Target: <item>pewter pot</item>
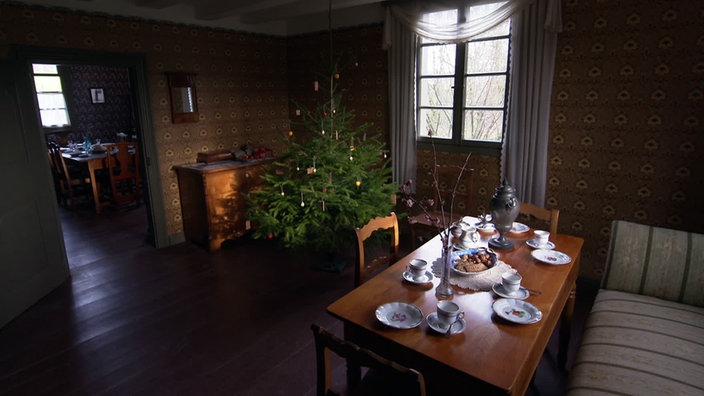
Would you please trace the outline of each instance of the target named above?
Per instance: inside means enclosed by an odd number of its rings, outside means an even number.
[[[494,195],[491,200],[490,206],[492,218],[492,222],[499,233],[499,236],[490,240],[489,245],[497,249],[509,249],[513,248],[513,242],[504,237],[511,230],[513,223],[519,214],[520,204],[516,196],[514,188],[509,185],[505,178],[502,184],[496,190]]]

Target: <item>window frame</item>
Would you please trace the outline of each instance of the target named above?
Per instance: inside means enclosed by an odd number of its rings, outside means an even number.
[[[69,89],[65,75],[65,71],[60,64],[58,64],[47,62],[33,62],[29,64],[34,92],[34,97],[36,105],[37,113],[41,127],[45,134],[50,134],[58,132],[68,131],[72,130],[74,115],[72,104],[70,100],[70,96],[66,93]],[[39,92],[37,91],[35,79],[36,76],[58,76],[62,87],[61,93],[64,97],[65,109],[67,113],[68,123],[67,125],[57,126],[45,126],[41,117],[41,109],[39,103]],[[57,74],[45,73],[34,73],[33,65],[53,65],[57,67]]]
[[[456,44],[454,76],[444,75],[421,75],[423,47],[447,45],[443,43],[419,40],[416,61],[416,77],[415,81],[416,95],[415,115],[416,119],[416,141],[419,148],[424,149],[430,149],[434,147],[440,151],[455,152],[475,152],[479,154],[493,156],[500,156],[508,125],[509,100],[511,79],[511,70],[510,66],[512,49],[511,45],[512,25],[510,25],[508,34],[482,36]],[[468,73],[467,68],[467,47],[472,42],[507,40],[508,44],[506,62],[505,72],[480,72]],[[468,140],[463,139],[464,123],[465,112],[473,109],[503,111],[503,120],[501,140],[497,142],[492,141]],[[490,106],[486,107],[474,106],[465,106],[466,97],[465,82],[467,78],[477,76],[505,76],[506,80],[505,85],[503,106]],[[425,78],[437,78],[440,77],[453,77],[453,100],[452,107],[426,106],[421,106],[421,80]],[[452,131],[451,138],[435,138],[421,135],[420,127],[421,123],[420,114],[422,109],[446,109],[452,111]],[[457,7],[458,20],[464,20],[466,11],[466,7]]]

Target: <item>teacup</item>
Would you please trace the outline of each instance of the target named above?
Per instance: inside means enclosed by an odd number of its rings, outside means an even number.
[[[458,305],[451,301],[441,301],[437,303],[437,316],[439,324],[443,327],[448,327],[464,315],[460,310]]]
[[[506,272],[502,274],[502,284],[503,288],[508,294],[513,295],[519,290],[522,279],[522,277],[520,274],[512,272]]]
[[[414,279],[419,279],[425,276],[427,265],[427,261],[420,259],[412,259],[409,263],[407,268],[411,274]]]
[[[542,230],[536,230],[532,233],[534,233],[535,240],[538,242],[539,246],[545,246],[548,244],[549,240],[550,232]]]

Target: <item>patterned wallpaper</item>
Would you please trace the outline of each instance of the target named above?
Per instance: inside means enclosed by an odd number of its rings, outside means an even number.
[[[657,0],[566,0],[563,4],[564,31],[559,37],[553,96],[549,158],[547,204],[561,209],[559,230],[585,238],[581,274],[596,279],[601,277],[607,252],[611,220],[620,219],[657,226],[700,232],[704,231],[704,190],[702,186],[704,170],[701,155],[704,144],[704,3],[692,0],[661,1]]]
[[[73,105],[72,118],[72,131],[67,137],[79,142],[86,135],[93,141],[98,137],[104,142],[116,142],[118,132],[134,135],[131,106],[129,73],[127,68],[111,67],[88,65],[67,65],[66,72],[67,85],[69,89],[67,93]],[[105,103],[92,103],[90,92],[91,88],[102,88],[104,91]]]
[[[704,228],[704,162],[700,160],[704,139],[704,3],[691,0],[564,0],[563,5],[564,31],[559,35],[551,114],[548,174],[547,207],[560,209],[559,231],[585,239],[581,263],[581,276],[596,280],[601,278],[608,248],[611,221],[618,219],[671,228],[702,232]],[[475,207],[469,214],[481,213],[485,210],[499,181],[499,162],[491,158],[472,156],[469,163],[474,170]],[[433,160],[430,152],[420,152],[418,169],[430,169]],[[448,163],[461,163],[465,156],[453,154],[448,157]],[[429,179],[419,179],[420,187],[429,188]]]
[[[550,131],[547,206],[561,209],[559,230],[586,239],[582,257],[582,276],[598,279],[602,274],[612,219],[619,219],[688,230],[704,229],[703,164],[697,157],[703,144],[704,84],[704,10],[701,2],[690,0],[563,0],[564,33],[559,34]],[[7,56],[10,43],[107,51],[146,53],[154,123],[170,234],[182,231],[176,178],[170,166],[193,161],[198,151],[249,144],[274,146],[277,138],[289,128],[290,97],[311,104],[319,99],[311,88],[321,53],[328,48],[328,35],[323,33],[286,39],[130,19],[15,6],[0,6],[0,57]],[[381,27],[375,26],[341,30],[334,34],[336,50],[347,51],[358,58],[358,65],[341,75],[341,83],[349,89],[344,103],[355,110],[360,121],[373,122],[376,133],[388,134],[386,56],[380,48]],[[196,72],[201,120],[192,124],[171,124],[165,72],[179,70]],[[473,155],[469,163],[474,170],[474,206],[468,214],[484,212],[499,181],[499,162],[496,158]],[[419,152],[419,177],[430,167],[430,152]],[[447,163],[463,162],[464,154],[447,154]],[[420,188],[429,186],[428,180],[419,179]]]
[[[0,58],[10,56],[10,46],[14,44],[72,49],[145,54],[146,58],[153,124],[158,151],[163,191],[151,193],[162,194],[165,205],[168,235],[176,235],[183,231],[177,178],[171,166],[195,161],[197,152],[239,146],[247,143],[257,146],[266,146],[276,149],[275,137],[288,130],[288,95],[285,39],[245,33],[94,14],[81,13],[43,7],[3,4],[0,8]],[[176,124],[171,123],[166,71],[185,71],[196,73],[200,119],[198,123]],[[106,99],[110,98],[111,92],[106,89]]]

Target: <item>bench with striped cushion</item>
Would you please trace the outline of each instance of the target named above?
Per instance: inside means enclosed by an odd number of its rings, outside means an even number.
[[[606,272],[586,325],[582,341],[569,377],[568,395],[620,394],[637,395],[704,395],[704,289],[704,235],[648,226],[616,220],[613,224]]]

